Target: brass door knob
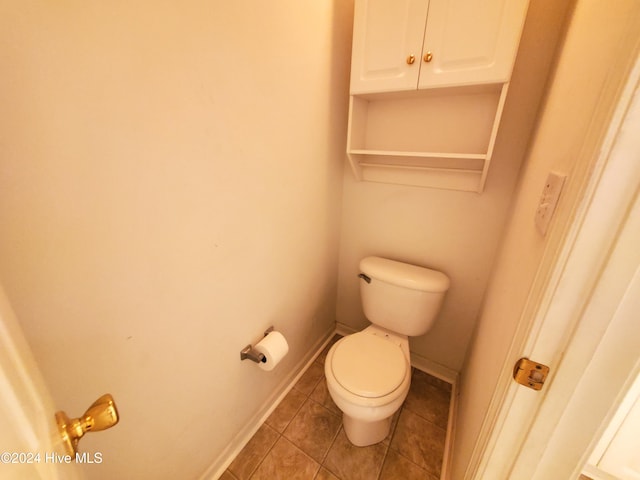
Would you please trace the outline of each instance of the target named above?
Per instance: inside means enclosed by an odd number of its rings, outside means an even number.
[[[119,415],[113,397],[109,394],[105,394],[94,402],[81,417],[70,420],[64,411],[56,412],[55,416],[59,432],[64,442],[68,453],[74,457],[77,452],[78,443],[85,433],[92,431],[99,431],[107,429],[117,424],[119,420]]]
[[[409,55],[406,60],[407,64],[412,65],[415,61],[415,55]]]
[[[426,52],[423,58],[424,62],[428,63],[432,61],[433,57],[432,53],[430,52]]]

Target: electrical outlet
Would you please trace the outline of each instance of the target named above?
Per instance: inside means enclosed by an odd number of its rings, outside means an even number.
[[[557,205],[564,182],[566,178],[566,175],[555,172],[550,172],[544,187],[535,215],[535,223],[539,231],[543,235],[545,235],[554,212]]]

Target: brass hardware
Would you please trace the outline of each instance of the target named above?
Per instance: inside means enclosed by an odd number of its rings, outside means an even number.
[[[427,52],[424,56],[423,58],[424,62],[428,63],[432,61],[433,57],[432,53],[431,52]]]
[[[515,381],[520,384],[536,390],[541,390],[544,383],[550,370],[548,366],[534,362],[526,358],[521,358],[515,363],[513,375]]]
[[[107,429],[118,423],[119,419],[119,415],[113,399],[110,394],[105,394],[94,402],[81,417],[70,420],[64,411],[60,411],[56,412],[55,416],[59,432],[64,442],[68,453],[74,457],[77,452],[78,443],[85,433],[92,431],[99,431]]]
[[[415,61],[415,55],[411,54],[413,55],[409,55],[406,60],[407,64],[412,65]]]

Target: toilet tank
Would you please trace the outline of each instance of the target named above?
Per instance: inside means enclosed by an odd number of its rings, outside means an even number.
[[[425,334],[431,327],[436,318],[451,281],[443,272],[379,257],[366,257],[360,261],[360,284],[361,298],[365,316],[374,324],[395,332],[409,336],[417,336]]]

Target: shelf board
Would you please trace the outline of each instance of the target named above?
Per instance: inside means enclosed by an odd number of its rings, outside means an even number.
[[[425,152],[406,152],[386,151],[352,150],[349,155],[356,176],[359,180],[384,183],[478,192],[486,162],[486,155],[480,154],[460,154]]]
[[[472,84],[444,87],[436,87],[418,90],[414,89],[410,90],[396,91],[370,92],[366,93],[350,92],[350,96],[356,96],[363,99],[373,101],[391,99],[405,98],[409,99],[424,98],[431,96],[435,96],[439,97],[453,95],[457,96],[462,95],[476,95],[496,93],[499,95],[504,84],[501,82],[491,82],[482,84]]]
[[[482,170],[424,167],[416,166],[373,164],[362,163],[359,166],[361,178],[364,181],[392,184],[455,190],[473,192],[479,192],[481,188]]]
[[[352,95],[350,101],[347,143],[347,154],[357,180],[406,185],[477,192],[481,193],[484,188],[508,88],[508,83],[406,92],[390,92],[366,95]]]
[[[482,172],[482,169],[458,168],[449,166],[445,167],[437,167],[422,165],[396,164],[391,164],[368,162],[359,162],[360,167],[382,168],[412,170],[438,172],[443,172],[443,171],[459,173],[469,173],[478,174]]]
[[[376,156],[393,157],[429,158],[454,159],[461,159],[484,160],[487,158],[487,154],[477,153],[459,153],[437,152],[412,152],[402,151],[380,150],[356,149],[352,149],[347,153],[351,154],[376,157]]]
[[[449,170],[457,172],[465,171],[474,172],[483,172],[486,162],[486,154],[469,154],[434,152],[413,152],[391,151],[351,150],[349,156],[351,163],[361,172],[363,168],[369,167],[384,168],[395,168],[409,170]]]

